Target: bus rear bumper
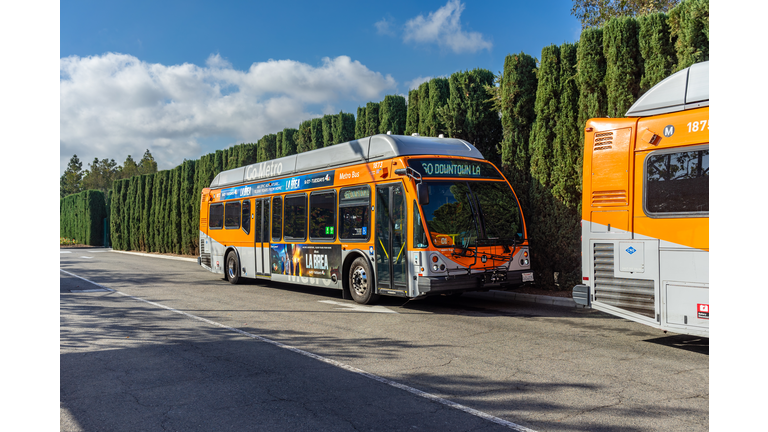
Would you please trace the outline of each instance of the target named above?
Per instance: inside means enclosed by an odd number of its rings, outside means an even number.
[[[494,280],[489,273],[478,273],[459,275],[424,277],[419,277],[417,287],[420,295],[429,295],[444,294],[454,292],[476,291],[494,289],[504,289],[518,286],[532,280],[532,274],[530,270],[506,271],[506,280]]]

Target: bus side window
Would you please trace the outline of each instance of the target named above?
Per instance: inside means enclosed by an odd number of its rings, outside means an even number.
[[[415,199],[413,202],[413,245],[414,248],[424,248],[428,247],[428,242],[426,233],[424,229],[421,217],[418,206]]]
[[[282,216],[283,210],[282,201],[282,197],[274,197],[272,207],[273,207],[272,220],[272,226],[271,231],[272,241],[280,241],[282,237],[282,224],[283,220]]]
[[[285,199],[284,222],[284,234],[285,240],[306,240],[307,220],[307,197],[305,193],[301,195],[287,196]]]
[[[209,208],[209,229],[219,229],[223,228],[224,216],[224,206],[220,203],[215,204],[211,204]]]
[[[250,233],[251,222],[250,205],[250,200],[244,200],[242,204],[242,218],[241,216],[242,224],[242,228],[245,233],[248,234]]]
[[[341,189],[339,197],[339,238],[344,241],[367,241],[370,234],[370,189],[368,186],[360,187]]]
[[[225,204],[224,219],[224,224],[226,229],[235,229],[240,228],[240,220],[241,204],[239,200],[234,202],[229,202]]]
[[[324,191],[310,194],[310,239],[315,240],[333,240],[335,237],[335,212],[336,208],[335,191]]]
[[[650,154],[646,160],[644,205],[646,214],[652,217],[674,216],[681,214],[696,214],[707,215],[709,210],[709,153],[708,149],[677,152],[662,151]]]

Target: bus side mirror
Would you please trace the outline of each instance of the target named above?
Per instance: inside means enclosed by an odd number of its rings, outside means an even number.
[[[417,191],[418,203],[423,206],[429,204],[429,195],[428,186],[424,183],[418,183],[417,186]]]

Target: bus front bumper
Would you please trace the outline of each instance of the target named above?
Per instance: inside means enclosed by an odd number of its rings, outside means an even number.
[[[420,295],[431,295],[455,292],[475,291],[515,287],[533,281],[533,274],[531,270],[507,271],[505,276],[498,273],[494,274],[491,272],[444,276],[432,276],[428,277],[424,276],[419,277],[417,287]]]

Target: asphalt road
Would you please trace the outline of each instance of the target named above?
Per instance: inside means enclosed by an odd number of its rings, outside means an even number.
[[[61,250],[60,307],[60,423],[62,431],[226,431],[263,430],[396,431],[400,430],[481,431],[508,430],[563,431],[686,431],[709,430],[709,339],[668,334],[596,311],[463,296],[456,298],[439,297],[413,301],[385,297],[376,307],[363,307],[342,299],[338,290],[256,281],[234,286],[190,262],[114,253],[101,248]]]

